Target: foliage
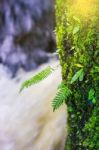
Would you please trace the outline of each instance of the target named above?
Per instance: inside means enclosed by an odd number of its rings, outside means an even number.
[[[58,86],[58,90],[55,97],[52,102],[53,111],[55,111],[57,109],[64,103],[71,93],[71,92],[68,88],[68,86],[67,88],[63,82]],[[27,88],[31,86],[32,85],[36,84],[40,82],[49,76],[52,72],[52,71],[57,70],[50,67],[47,67],[47,68],[37,74],[30,79],[25,81],[22,85],[20,89],[20,93],[24,88]]]
[[[95,94],[95,90],[92,88],[91,88],[88,94],[88,98],[91,102],[92,101],[93,104],[97,103],[96,102]]]
[[[74,76],[73,76],[71,80],[71,84],[72,84],[76,81],[77,81],[78,78],[80,82],[81,81],[82,81],[84,77],[84,73],[83,69],[80,69],[80,70],[76,72]]]
[[[63,84],[65,83],[61,83],[58,88],[57,94],[56,95],[53,101],[52,102],[53,111],[54,111],[60,107],[69,97],[71,93],[70,89]]]
[[[99,148],[99,140],[98,142],[99,136],[99,107],[98,106],[93,110],[92,115],[89,120],[86,124],[83,130],[85,133],[85,141],[84,139],[83,144],[86,148],[87,146],[87,149],[98,150]]]
[[[20,91],[20,92],[25,88],[31,87],[30,86],[38,83],[44,79],[47,78],[52,72],[53,70],[50,66],[48,67],[37,74],[30,79],[25,81],[22,85]]]
[[[58,90],[55,97],[52,102],[53,111],[54,111],[60,107],[64,102],[65,104],[65,102],[71,93],[72,93],[68,87],[67,88],[63,82],[58,86]],[[25,81],[22,85],[20,89],[20,93],[24,88],[27,88],[31,86],[32,85],[36,84],[40,82],[49,76],[52,72],[53,70],[54,72],[54,69],[50,67],[47,67],[47,68],[37,74],[30,79]]]
[[[56,31],[57,46],[59,50],[59,55],[60,61],[62,68],[62,76],[65,86],[69,88],[72,92],[67,101],[66,101],[68,113],[68,136],[66,142],[66,150],[99,150],[98,140],[99,130],[98,126],[99,118],[98,116],[99,112],[99,84],[99,13],[98,8],[99,10],[99,4],[98,0],[87,0],[89,1],[83,0],[56,0],[56,24],[57,22]]]

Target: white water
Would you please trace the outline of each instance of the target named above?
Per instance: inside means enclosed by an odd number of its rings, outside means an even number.
[[[44,65],[37,70],[32,72],[27,73],[22,71],[20,71],[15,79],[9,79],[7,76],[1,65],[0,72],[0,150],[64,150],[66,131],[66,110],[65,106],[63,106],[58,110],[54,113],[51,106],[51,102],[56,92],[58,84],[61,82],[61,78],[60,69],[57,70],[51,75],[46,79],[37,85],[31,87],[25,90],[20,94],[19,93],[19,89],[21,85],[22,82],[26,79],[32,76],[43,68],[50,64],[46,64],[48,65]],[[55,63],[50,63],[51,65],[56,63],[57,65],[57,62],[53,62]]]

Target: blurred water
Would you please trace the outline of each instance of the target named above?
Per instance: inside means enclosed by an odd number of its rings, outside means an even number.
[[[47,62],[49,58],[48,57],[46,52],[51,52],[56,49],[55,48],[55,36],[53,31],[54,29],[54,0],[0,0],[0,63],[2,63],[9,68],[9,69],[12,73],[12,76],[15,76],[19,68],[22,68],[28,71],[34,69],[41,64]]]
[[[21,70],[19,72],[16,77],[17,78],[11,79],[9,79],[7,75],[6,71],[3,66],[0,66],[0,150],[64,150],[66,131],[66,110],[65,106],[63,106],[58,110],[55,112],[52,111],[51,102],[56,93],[57,87],[61,80],[60,68],[57,70],[51,75],[46,79],[37,85],[31,87],[25,90],[20,94],[19,93],[19,89],[22,82],[26,79],[32,76],[43,68],[49,65],[55,65],[59,62],[49,62],[51,63],[41,66],[38,70],[29,72],[28,73]]]

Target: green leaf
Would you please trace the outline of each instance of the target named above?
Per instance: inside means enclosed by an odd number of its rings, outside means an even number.
[[[94,104],[96,104],[96,99],[94,97],[92,100],[93,105]]]
[[[72,93],[70,89],[67,88],[69,87],[67,87],[62,83],[58,86],[58,90],[56,95],[52,102],[53,111],[54,111],[60,107],[67,99],[71,93]]]
[[[71,84],[72,84],[79,79],[79,81],[82,81],[84,77],[84,73],[83,69],[79,69],[81,70],[77,71],[71,80]]]
[[[88,99],[94,104],[96,104],[95,91],[93,88],[91,88],[88,94]]]
[[[77,66],[78,68],[82,68],[84,67],[80,64],[75,64],[75,66]]]
[[[27,88],[32,85],[39,83],[41,81],[46,78],[52,73],[53,70],[50,66],[48,67],[34,76],[30,79],[25,81],[22,85],[20,89],[20,93],[24,88]]]
[[[68,112],[73,112],[73,108],[70,106],[67,108]]]
[[[64,83],[62,81],[58,86],[57,90],[58,89],[64,88],[65,90],[66,87]]]
[[[84,75],[84,71],[82,71],[79,77],[79,81],[83,81]]]
[[[80,29],[78,25],[77,27],[74,27],[73,32],[73,34],[76,34],[79,30]]]
[[[99,67],[95,66],[93,69],[93,73],[99,73]]]
[[[91,88],[88,95],[88,99],[91,100],[94,98],[95,92],[93,88]]]
[[[80,19],[75,16],[73,16],[73,19],[79,23],[81,23]]]

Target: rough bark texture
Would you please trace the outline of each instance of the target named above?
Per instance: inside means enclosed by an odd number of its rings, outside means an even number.
[[[98,0],[88,0],[84,7],[82,1],[76,0],[56,0],[56,19],[57,25],[56,29],[57,41],[58,50],[59,50],[60,61],[62,68],[62,72],[63,82],[71,89],[72,93],[68,100],[66,102],[68,109],[68,136],[66,140],[66,146],[65,150],[98,150],[99,146],[98,140],[99,136],[99,126],[98,128],[99,120],[99,107],[98,109],[99,103],[99,20],[99,15],[98,11],[99,7],[99,3]],[[80,4],[83,7],[79,8]],[[86,11],[86,14],[83,12]]]

